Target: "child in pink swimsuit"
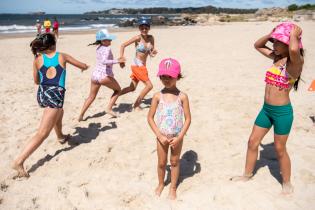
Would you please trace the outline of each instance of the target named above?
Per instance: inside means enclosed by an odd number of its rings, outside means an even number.
[[[101,86],[106,86],[114,91],[112,95],[109,103],[105,111],[112,116],[114,117],[118,116],[113,112],[112,108],[116,101],[118,97],[121,90],[120,86],[116,80],[115,81],[114,75],[112,69],[114,64],[126,62],[123,58],[116,60],[114,58],[110,47],[112,39],[115,39],[115,36],[108,33],[109,32],[105,29],[96,32],[96,42],[90,45],[98,45],[96,52],[96,66],[92,73],[91,80],[91,84],[90,93],[83,106],[81,112],[79,116],[78,121],[82,121],[85,113],[94,100]]]
[[[179,165],[179,161],[183,142],[183,138],[187,131],[190,125],[191,119],[188,96],[176,87],[176,81],[182,78],[180,65],[178,61],[171,58],[161,60],[159,67],[158,75],[164,86],[162,90],[154,95],[148,115],[148,123],[155,134],[157,138],[158,167],[157,167],[159,183],[155,191],[156,195],[159,197],[164,187],[164,182],[168,150],[170,146],[171,154],[170,160],[171,168],[171,184],[168,197],[173,200],[176,199],[176,192],[180,166]]]

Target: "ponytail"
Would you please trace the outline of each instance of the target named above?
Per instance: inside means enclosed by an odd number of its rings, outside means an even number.
[[[88,46],[95,45],[100,45],[101,43],[101,41],[99,40],[97,41],[96,41],[93,43],[88,44]]]
[[[31,50],[32,52],[37,58],[38,54],[46,50],[50,49],[54,46],[56,45],[56,40],[54,35],[50,33],[45,33],[36,37],[30,44]]]

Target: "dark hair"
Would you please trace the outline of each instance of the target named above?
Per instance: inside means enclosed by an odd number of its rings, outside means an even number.
[[[100,45],[101,43],[101,41],[99,40],[97,41],[96,41],[93,43],[88,44],[88,46],[95,45]]]
[[[301,76],[299,76],[293,85],[294,90],[297,91],[299,82],[301,80]],[[302,48],[301,47],[300,52],[301,56],[304,57],[304,49]]]
[[[30,44],[31,50],[33,54],[37,57],[38,55],[38,53],[40,53],[46,50],[50,49],[56,45],[56,41],[55,36],[51,33],[45,33],[37,36]]]
[[[184,78],[180,72],[177,78],[177,80],[179,80],[183,78]],[[161,79],[163,75],[162,75],[158,77],[160,78]]]
[[[181,80],[180,79],[184,78],[180,72],[177,78],[177,80]]]

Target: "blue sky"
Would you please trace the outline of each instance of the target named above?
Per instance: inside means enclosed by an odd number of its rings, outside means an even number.
[[[210,5],[218,7],[241,8],[261,8],[279,6],[284,7],[294,3],[297,4],[302,4],[311,3],[315,4],[315,0],[278,0],[274,1],[270,0],[222,0],[0,0],[0,13],[25,13],[37,11],[44,11],[47,13],[63,14],[61,13],[82,13],[88,11],[97,11],[112,8],[126,8],[161,7],[186,7],[190,6],[194,7]]]

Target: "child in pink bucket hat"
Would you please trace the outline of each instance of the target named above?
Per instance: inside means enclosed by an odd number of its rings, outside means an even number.
[[[270,37],[270,41],[273,42],[275,41],[272,39],[275,39],[284,43],[287,45],[289,45],[290,41],[290,34],[295,25],[294,23],[289,22],[285,22],[276,26],[272,33],[271,33]],[[298,38],[299,42],[299,48],[303,48],[303,47],[302,43],[301,38],[302,33],[301,33]]]
[[[171,183],[168,198],[172,200],[176,199],[176,193],[177,185],[180,169],[180,156],[183,143],[183,139],[190,125],[191,119],[188,96],[177,88],[176,84],[179,79],[182,78],[180,65],[178,61],[172,58],[162,59],[159,65],[158,75],[164,87],[164,88],[153,96],[150,109],[148,115],[148,122],[152,130],[156,136],[157,144],[158,164],[157,168],[158,174],[158,185],[154,192],[159,197],[164,187],[164,181],[167,162],[167,155],[170,147],[171,152],[170,160],[171,166]]]
[[[304,62],[301,38],[302,31],[300,27],[292,23],[286,22],[278,25],[269,33],[263,36],[256,41],[254,45],[257,51],[268,58],[272,59],[273,63],[266,71],[265,76],[265,90],[264,103],[261,110],[257,116],[249,138],[245,166],[242,176],[236,176],[231,178],[232,181],[248,181],[254,176],[255,166],[257,159],[259,146],[264,137],[273,127],[274,133],[274,145],[280,167],[280,173],[282,177],[282,194],[289,194],[293,193],[293,187],[291,183],[291,164],[286,145],[292,127],[293,119],[293,109],[290,100],[289,92],[293,89],[297,90]],[[268,41],[273,42],[273,50],[266,46]]]

